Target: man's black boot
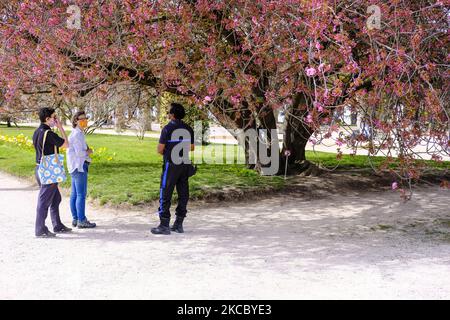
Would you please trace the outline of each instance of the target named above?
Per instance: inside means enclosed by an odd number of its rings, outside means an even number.
[[[151,233],[154,234],[161,234],[168,235],[170,234],[170,230],[169,225],[170,219],[164,218],[160,218],[160,223],[158,227],[154,228],[151,229]]]
[[[185,217],[181,217],[177,216],[175,221],[172,227],[171,226],[171,230],[180,233],[184,233],[183,225],[182,225],[184,218]]]

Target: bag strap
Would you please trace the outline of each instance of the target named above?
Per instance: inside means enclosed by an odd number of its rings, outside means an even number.
[[[44,156],[44,150],[46,138],[49,131],[52,131],[50,130],[46,130],[44,134],[43,142],[42,147],[41,160],[41,162]],[[58,153],[56,145],[54,145],[54,150],[56,157],[58,154]]]
[[[46,138],[49,130],[46,130],[44,134],[42,146],[41,155],[41,162],[42,162],[44,155],[44,150]]]

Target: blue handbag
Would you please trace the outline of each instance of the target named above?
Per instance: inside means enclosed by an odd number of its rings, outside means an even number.
[[[45,185],[64,182],[67,178],[64,168],[64,155],[58,154],[56,146],[54,146],[55,150],[55,154],[49,155],[44,155],[44,149],[47,133],[51,130],[47,130],[44,135],[42,147],[42,155],[40,163],[38,169],[38,174],[41,184]]]

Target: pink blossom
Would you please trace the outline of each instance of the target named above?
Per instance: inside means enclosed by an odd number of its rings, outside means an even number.
[[[137,49],[135,45],[130,45],[129,44],[128,49],[133,55],[137,50]]]
[[[32,68],[33,73],[36,75],[40,75],[42,73],[40,68],[39,68],[35,66]]]
[[[207,91],[208,95],[214,95],[216,94],[218,89],[216,85],[214,84],[210,84],[212,85],[208,86]]]
[[[321,103],[319,102],[314,102],[314,106],[316,107],[319,112],[323,112],[324,109]]]
[[[55,26],[59,24],[59,19],[55,17],[51,18],[48,21],[48,25],[51,27]]]
[[[316,42],[315,45],[316,49],[319,50],[323,47],[321,45],[320,42]]]
[[[321,63],[318,68],[320,72],[323,72],[324,71],[325,63]]]
[[[398,183],[397,182],[393,182],[391,188],[393,189],[391,190],[396,190],[398,187]]]
[[[330,71],[331,67],[331,65],[329,64],[321,63],[318,68],[319,71],[322,72],[326,72]]]
[[[310,114],[308,114],[306,118],[306,122],[308,123],[312,123],[313,122],[312,115]]]
[[[306,72],[307,76],[311,77],[315,76],[317,72],[315,68],[311,67],[310,67],[306,69]]]
[[[209,96],[205,96],[203,102],[205,104],[206,104],[212,101],[212,98]]]
[[[231,95],[231,99],[230,97],[232,103],[235,104],[235,105],[240,103],[240,97],[241,99],[240,95],[233,95],[232,97]]]
[[[381,128],[382,127],[381,123],[378,119],[374,119],[373,122],[376,128]]]
[[[11,98],[14,96],[16,92],[16,87],[10,84],[8,84],[7,89],[5,96],[7,100],[13,99]]]

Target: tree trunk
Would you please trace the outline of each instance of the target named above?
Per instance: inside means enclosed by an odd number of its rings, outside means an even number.
[[[284,136],[283,151],[282,149],[283,167],[285,163],[285,157],[284,152],[289,149],[290,153],[288,160],[288,174],[297,173],[308,169],[309,164],[306,160],[306,150],[305,152],[306,145],[313,132],[311,128],[307,126],[303,120],[308,112],[306,107],[307,101],[303,95],[299,94],[296,97],[286,117],[286,128]]]
[[[115,120],[114,124],[114,128],[117,133],[122,133],[125,128],[125,124],[126,120],[125,118],[123,109],[121,107],[117,107],[114,113],[114,120]]]
[[[9,117],[6,118],[7,126],[8,128],[12,127],[11,122],[11,118]]]
[[[143,120],[142,118],[143,123],[144,131],[151,131],[152,118],[151,109],[150,105],[145,105],[142,111],[144,113],[142,114]]]
[[[252,113],[247,107],[245,103],[243,104],[243,108],[236,110],[228,101],[219,99],[212,105],[211,111],[223,127],[238,140],[238,136],[236,130],[240,129],[244,133],[251,129],[256,129],[256,122]],[[244,144],[245,157],[245,161],[248,168],[253,169],[257,166],[254,164],[250,163],[250,142],[246,139]]]
[[[278,155],[279,165],[278,174],[284,174],[285,170],[286,157],[284,155],[284,151],[289,150],[291,155],[288,158],[288,174],[297,174],[311,168],[311,164],[306,159],[306,153],[305,149],[308,141],[314,131],[303,121],[307,114],[307,99],[299,93],[296,97],[286,117],[286,128],[283,140],[283,145],[282,152]],[[244,133],[248,130],[253,129],[261,130],[266,128],[267,137],[267,141],[272,141],[272,136],[271,129],[277,129],[277,124],[274,112],[270,107],[261,107],[257,116],[258,124],[252,112],[244,102],[241,109],[237,110],[225,100],[215,102],[211,110],[222,126],[229,130],[230,133],[237,138],[235,129],[241,129]],[[259,156],[259,149],[256,150],[256,164],[250,163],[250,145],[248,139],[245,142],[245,155],[246,163],[248,168],[260,170],[262,168]],[[271,157],[271,153],[270,144],[258,143],[258,148],[266,148],[267,156]],[[273,139],[278,142],[278,136]],[[263,165],[269,167],[271,163]]]
[[[276,169],[276,174],[281,174],[282,170],[282,159],[278,151],[276,155],[272,155],[272,147],[271,143],[277,143],[275,150],[279,150],[278,143],[279,145],[278,138],[277,123],[274,112],[272,108],[267,106],[261,108],[258,114],[258,130],[264,130],[267,135],[266,139],[261,141],[258,145],[258,157],[257,168],[260,169],[272,167],[275,164],[271,162],[274,160],[278,162],[278,166]],[[269,163],[263,164],[259,158],[260,152],[267,155],[271,160]],[[275,136],[272,136],[272,130],[275,130]],[[276,160],[271,157],[276,157]],[[259,150],[263,148],[266,150]]]

